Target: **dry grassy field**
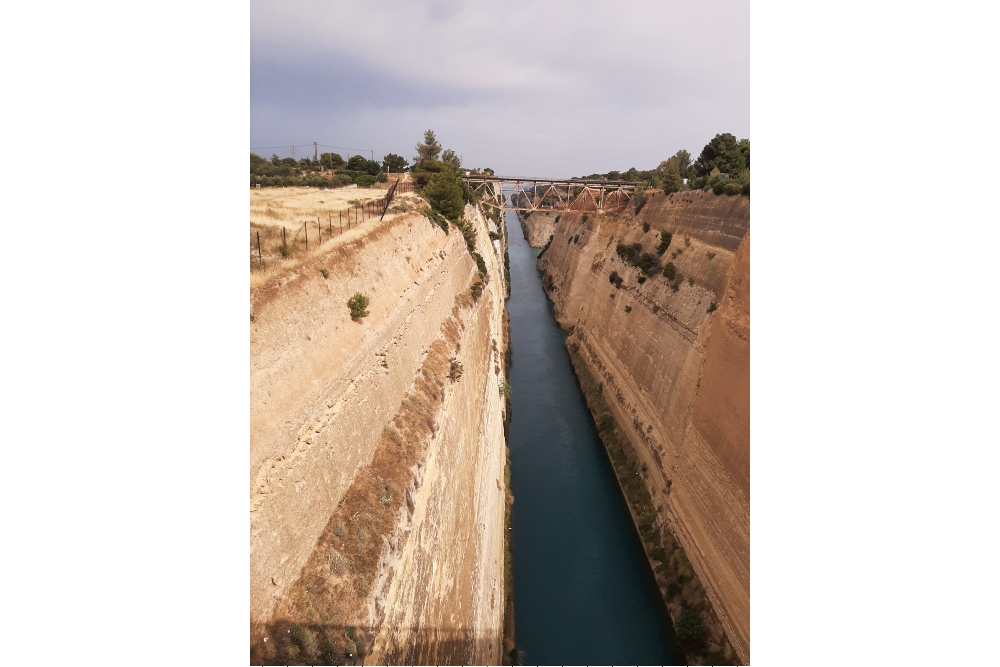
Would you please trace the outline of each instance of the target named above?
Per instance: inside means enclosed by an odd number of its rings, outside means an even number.
[[[361,234],[366,227],[379,223],[378,212],[364,205],[386,196],[385,188],[326,190],[302,187],[250,189],[250,282],[251,290],[277,275],[295,267],[305,258],[330,249]],[[395,197],[385,217],[389,220],[400,213],[420,208],[424,202],[416,194],[406,193]]]

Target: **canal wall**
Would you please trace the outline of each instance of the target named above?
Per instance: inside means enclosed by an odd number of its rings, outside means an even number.
[[[588,213],[532,214],[521,221],[536,247],[550,244],[537,262],[560,325],[572,332],[566,343],[591,409],[617,469],[680,640],[692,663],[728,660],[732,650],[743,664],[749,662],[750,605],[749,476],[749,199],[694,191],[667,195],[654,190],[638,214],[631,207],[619,215]],[[678,276],[670,280],[657,271],[649,277],[615,251],[619,245],[641,244],[639,252],[654,255],[661,266],[671,262]],[[664,230],[673,236],[664,254],[655,254]],[[642,489],[628,489],[629,477],[643,480]],[[694,614],[707,629],[699,639]],[[693,638],[683,644],[685,627]],[[616,286],[612,271],[621,279]]]
[[[504,425],[508,408],[500,390],[508,361],[504,303],[503,238],[490,240],[497,225],[469,207],[465,215],[476,232],[475,249],[484,259],[486,275],[482,275],[459,230],[452,226],[449,233],[418,212],[399,215],[366,228],[251,292],[251,439],[250,476],[251,664],[375,663],[500,664],[506,600],[504,541],[507,500]],[[358,291],[369,296],[368,316],[352,322],[346,301]]]

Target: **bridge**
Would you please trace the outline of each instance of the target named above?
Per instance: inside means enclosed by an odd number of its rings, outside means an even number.
[[[463,179],[473,193],[480,198],[480,203],[502,210],[531,211],[580,211],[615,212],[624,209],[631,201],[638,183],[633,182],[604,180],[523,178],[475,175],[466,175]]]

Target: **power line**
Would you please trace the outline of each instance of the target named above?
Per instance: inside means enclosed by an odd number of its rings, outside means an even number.
[[[313,143],[292,145],[288,144],[283,145],[258,147],[251,147],[250,150],[264,150],[286,148],[292,148],[307,147],[316,145],[337,150],[372,152],[371,148],[364,149],[349,147],[339,147],[315,143]]]
[[[251,147],[250,151],[251,150],[258,150],[271,149],[284,148],[299,147],[312,145],[313,144],[292,145],[286,144],[284,145],[277,146],[255,147]]]

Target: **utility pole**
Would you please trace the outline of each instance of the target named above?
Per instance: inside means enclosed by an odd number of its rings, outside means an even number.
[[[295,146],[291,146],[292,159],[295,160]]]
[[[314,161],[318,162],[318,149],[317,142],[314,142]]]

